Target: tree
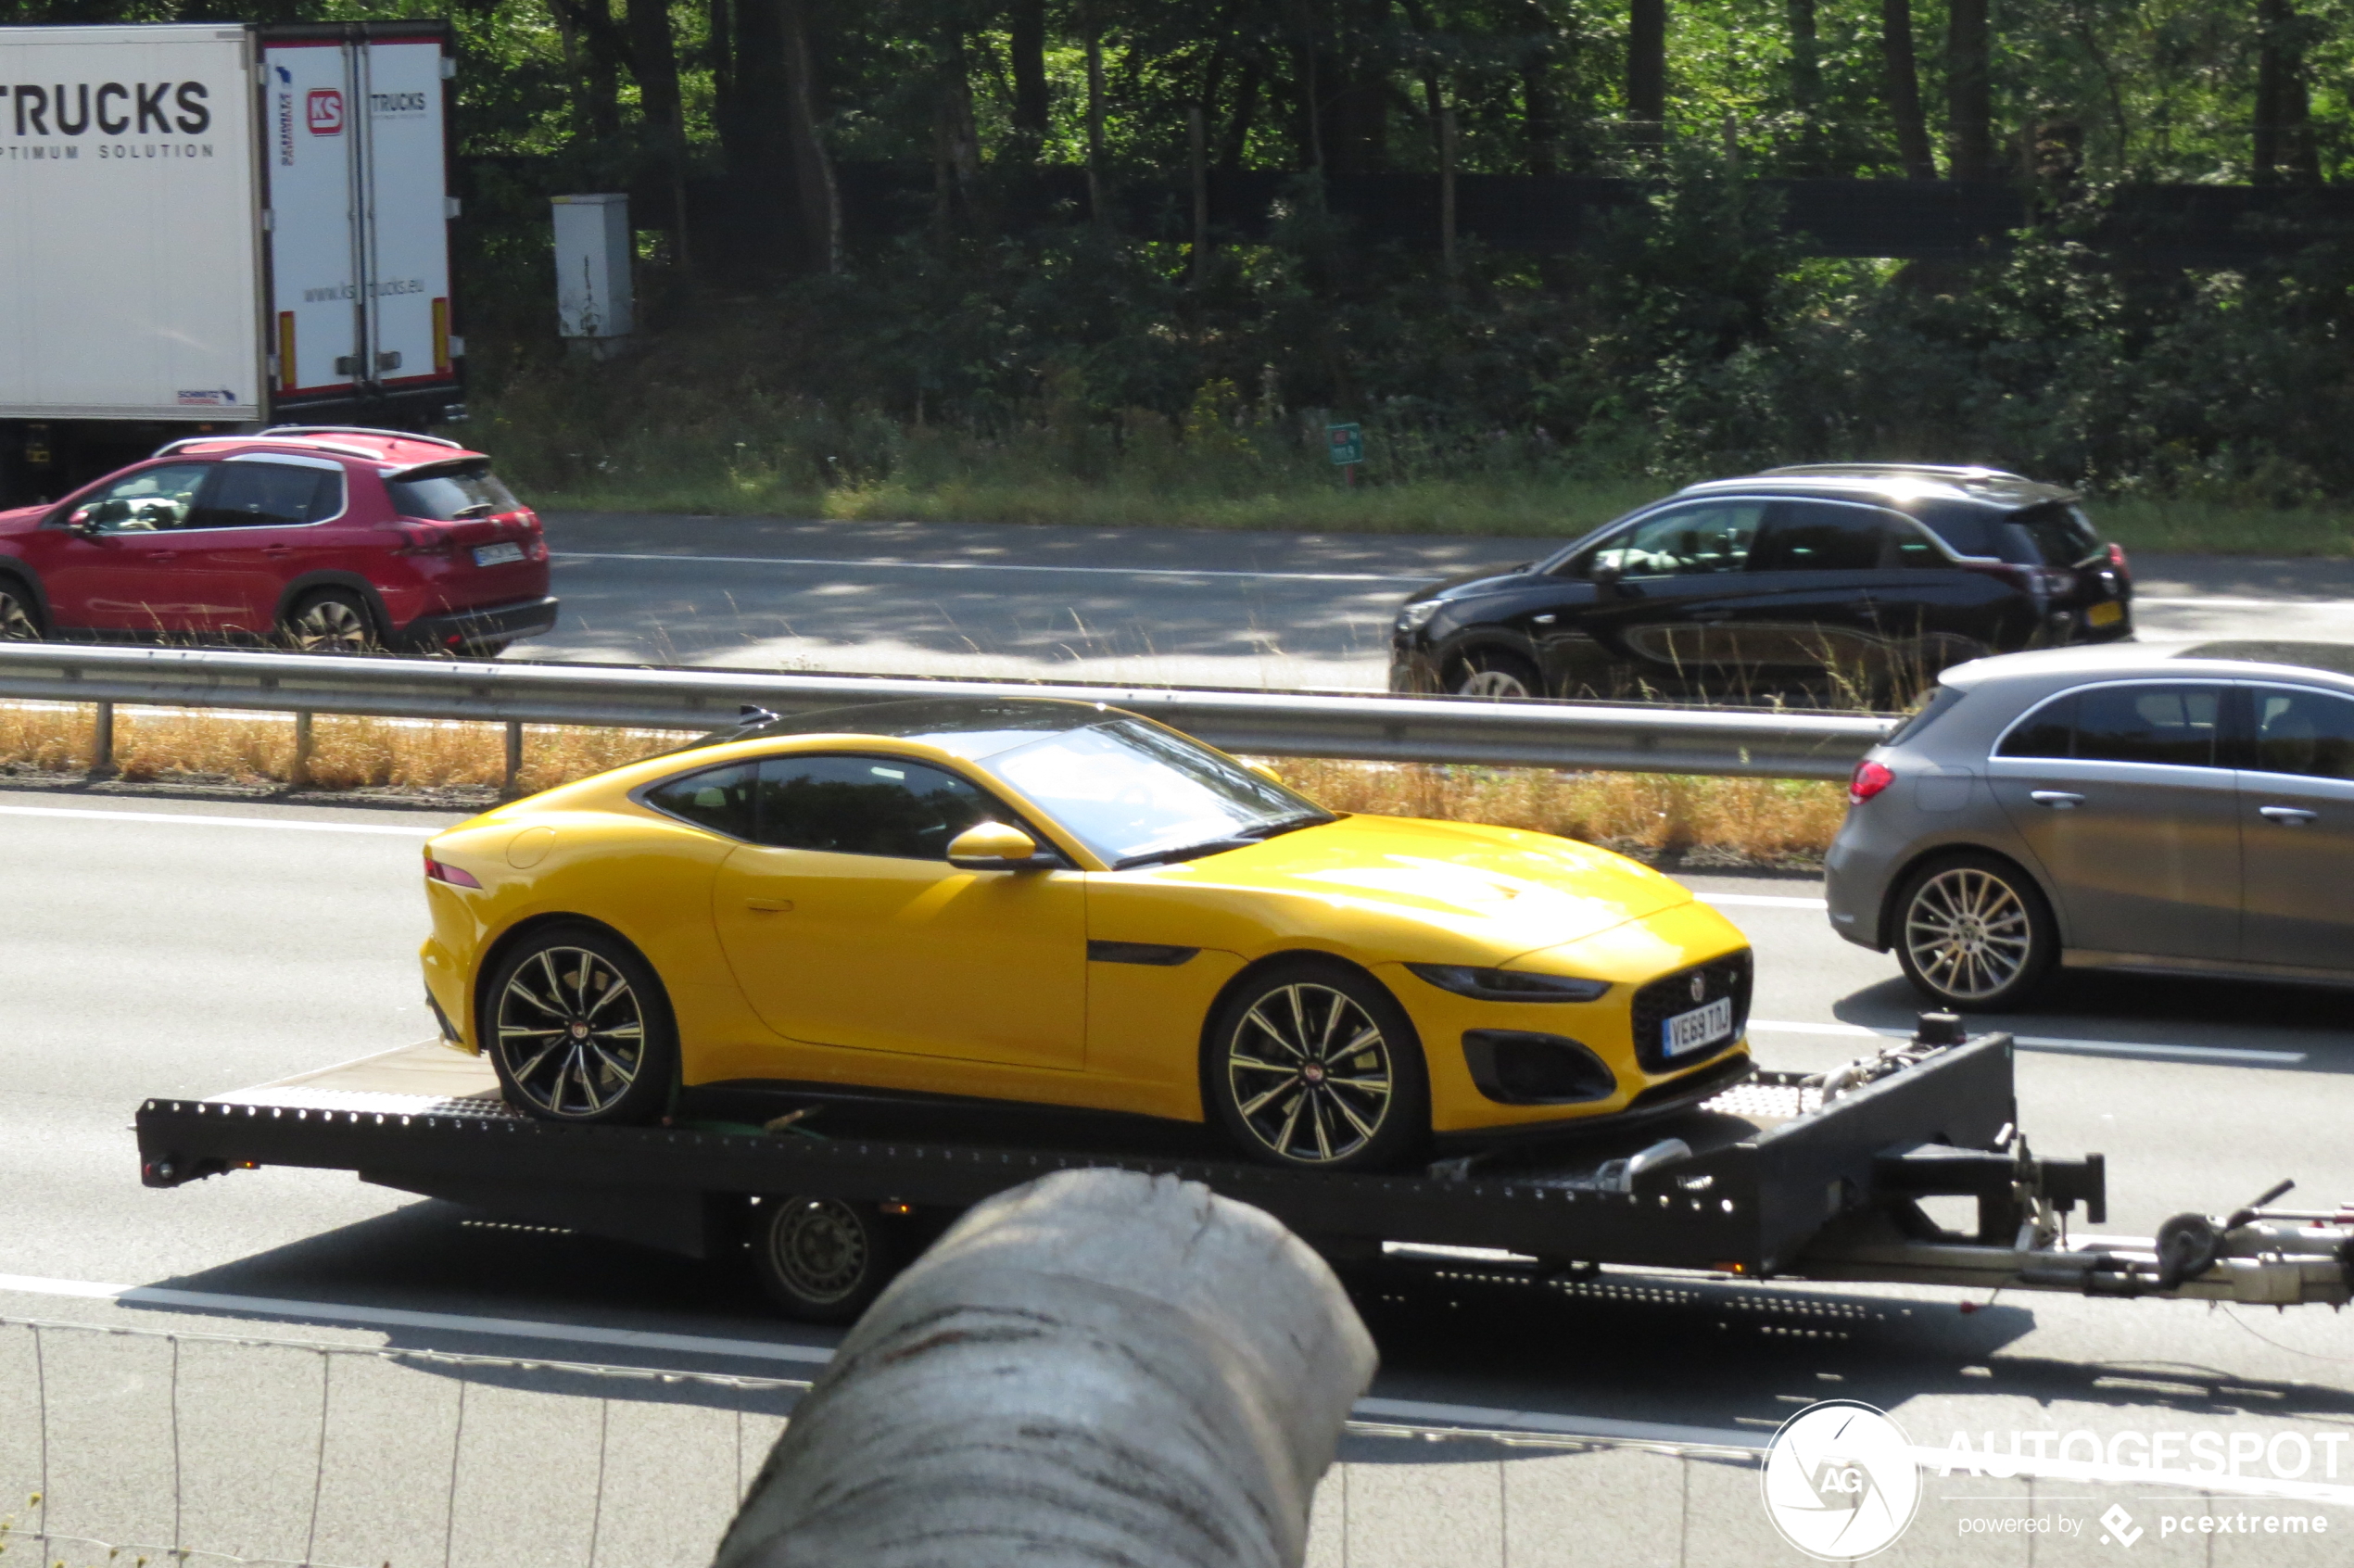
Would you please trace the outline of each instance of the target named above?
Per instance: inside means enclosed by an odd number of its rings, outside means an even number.
[[[1982,181],[1992,178],[1993,158],[1991,127],[1991,97],[1988,0],[1948,0],[1948,31],[1945,74],[1948,114],[1948,171],[1954,180]]]
[[[1936,174],[1922,111],[1915,51],[1910,0],[1881,0],[1884,75],[1883,100],[1894,131],[1899,161],[1907,179],[1934,179]]]

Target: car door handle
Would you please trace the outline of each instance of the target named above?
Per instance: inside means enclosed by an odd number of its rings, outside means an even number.
[[[2259,815],[2272,821],[2290,826],[2305,826],[2316,820],[2317,813],[2310,809],[2275,805],[2267,805],[2259,807]]]
[[[2030,797],[2035,803],[2057,810],[2069,810],[2083,804],[2085,797],[2080,794],[2058,790],[2032,790]]]
[[[1557,614],[1549,613],[1536,615],[1532,618],[1533,624],[1543,626],[1555,624],[1557,618]]]
[[[275,559],[283,559],[290,556],[295,552],[292,547],[282,545],[264,546],[260,553],[266,557]]]
[[[179,552],[172,550],[158,550],[150,553],[148,559],[153,562],[159,563],[166,563],[175,561],[178,557]]]
[[[747,897],[744,901],[746,908],[753,912],[766,913],[791,912],[794,907],[792,901],[780,899]]]

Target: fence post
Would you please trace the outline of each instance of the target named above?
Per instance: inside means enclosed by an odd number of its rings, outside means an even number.
[[[792,1416],[717,1552],[716,1568],[907,1568],[953,1561],[964,1568],[1297,1568],[1304,1557],[1314,1486],[1334,1459],[1343,1422],[1375,1369],[1372,1341],[1325,1262],[1268,1214],[1172,1177],[1094,1169],[1059,1172],[992,1198],[969,1212],[870,1307]]]
[[[510,721],[505,725],[504,742],[504,765],[501,795],[512,795],[515,793],[523,759],[524,727],[520,721]]]
[[[310,766],[314,741],[312,711],[303,710],[295,714],[295,750],[289,775],[289,784],[297,787],[307,786],[310,781]]]
[[[98,702],[95,706],[90,778],[109,778],[116,772],[115,752],[115,704],[110,702]]]

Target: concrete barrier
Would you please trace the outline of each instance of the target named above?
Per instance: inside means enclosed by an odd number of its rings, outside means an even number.
[[[1316,1482],[1333,1461],[1344,1421],[1375,1369],[1374,1347],[1325,1262],[1267,1214],[1171,1178],[1092,1170],[1058,1173],[993,1197],[969,1212],[874,1303],[781,1435],[715,1558],[716,1568],[1294,1568],[1303,1561]]]

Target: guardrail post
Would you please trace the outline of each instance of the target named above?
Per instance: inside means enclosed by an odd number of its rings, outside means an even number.
[[[1073,1568],[1116,1562],[1137,1568],[1296,1567],[1303,1558],[1315,1485],[1334,1459],[1343,1423],[1376,1365],[1372,1341],[1327,1265],[1270,1215],[1172,1177],[1095,1169],[1057,1173],[992,1198],[968,1213],[876,1300],[793,1414],[718,1550],[714,1568],[904,1568],[951,1561],[974,1568]]]
[[[313,713],[305,709],[295,714],[295,750],[289,776],[290,784],[297,787],[307,786],[310,781],[310,765],[313,750]]]
[[[98,702],[95,706],[91,765],[89,775],[93,778],[112,777],[117,771],[115,760],[115,704],[110,702]]]
[[[501,794],[512,795],[515,793],[523,762],[524,727],[520,721],[510,721],[505,725],[504,744],[504,767]]]

